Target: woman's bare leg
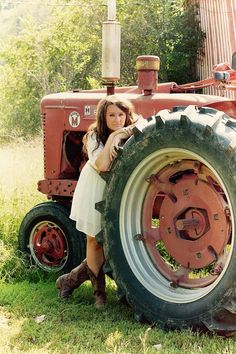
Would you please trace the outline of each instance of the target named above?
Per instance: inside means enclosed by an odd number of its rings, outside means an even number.
[[[98,244],[98,243],[95,238],[96,237],[87,236],[87,264],[90,269],[94,274],[96,276],[97,276],[104,262],[104,255],[102,246]]]

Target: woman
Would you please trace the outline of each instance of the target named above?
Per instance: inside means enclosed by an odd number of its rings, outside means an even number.
[[[104,305],[106,301],[105,284],[105,275],[102,269],[104,261],[104,255],[102,246],[96,241],[95,237],[101,230],[101,214],[95,210],[95,204],[103,199],[103,194],[105,186],[105,182],[98,173],[108,171],[113,160],[117,155],[117,149],[124,139],[128,139],[132,134],[132,127],[138,118],[134,111],[132,104],[127,100],[114,95],[105,98],[100,101],[97,108],[96,121],[89,129],[84,139],[84,146],[87,152],[88,160],[81,172],[74,194],[73,198],[70,218],[75,220],[77,229],[87,235],[87,250],[86,259],[77,267],[67,274],[61,276],[57,279],[56,284],[57,288],[60,289],[59,296],[62,298],[67,298],[72,294],[73,290],[79,286],[85,281],[90,279],[94,290],[95,307],[100,307]]]

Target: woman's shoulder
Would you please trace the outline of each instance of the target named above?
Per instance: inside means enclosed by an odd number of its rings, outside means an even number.
[[[87,141],[92,141],[93,142],[97,141],[97,133],[96,132],[92,130],[93,131],[89,131],[87,134]]]
[[[99,141],[97,132],[95,131],[91,131],[87,133],[87,147],[92,149],[92,150],[96,149],[100,147],[103,147],[103,145],[101,141]]]

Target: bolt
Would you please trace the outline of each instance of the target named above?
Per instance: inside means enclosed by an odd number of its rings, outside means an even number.
[[[184,189],[183,191],[183,195],[187,196],[188,194],[189,196],[189,190],[188,189]]]
[[[176,221],[176,226],[179,231],[186,230],[191,230],[196,228],[199,224],[199,220],[196,218],[190,218],[188,219],[180,219]]]

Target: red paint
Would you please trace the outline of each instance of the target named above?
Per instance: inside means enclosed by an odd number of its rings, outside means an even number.
[[[61,93],[45,96],[42,100],[41,105],[41,109],[43,120],[44,142],[44,174],[45,180],[39,182],[39,190],[50,198],[56,199],[59,197],[72,197],[78,176],[84,162],[82,154],[82,137],[89,126],[95,119],[95,112],[98,101],[106,95],[106,88],[98,90]],[[225,86],[236,88],[236,71],[228,69],[226,65],[215,67],[221,73],[223,68],[229,74],[229,78],[227,82],[220,82],[212,78],[184,85],[178,85],[174,83],[159,84],[155,87],[153,79],[157,77],[156,70],[141,70],[139,86],[115,88],[115,92],[127,98],[134,103],[136,112],[146,118],[156,114],[163,109],[167,109],[171,110],[174,106],[183,106],[194,105],[199,107],[206,106],[212,107],[223,111],[231,117],[236,118],[236,108],[235,101],[221,97],[187,93],[182,93],[194,90],[197,88],[216,85],[225,90]]]
[[[221,190],[216,179],[208,168],[196,161],[186,160],[176,165],[171,165],[166,167],[154,176],[150,176],[147,180],[150,184],[143,206],[142,223],[142,239],[147,250],[153,262],[170,283],[191,288],[205,286],[216,280],[214,276],[207,274],[203,276],[193,278],[190,276],[191,270],[203,268],[216,260],[222,252],[230,237],[230,223],[225,211],[226,205],[224,198],[219,191]],[[178,265],[178,271],[175,271],[170,265],[171,260],[166,263],[166,257],[167,253]],[[155,216],[159,221],[158,227],[152,227],[153,211],[157,212]],[[185,173],[182,171],[192,171],[192,173]],[[174,176],[179,176],[174,180]],[[220,237],[215,237],[216,233]]]
[[[62,232],[59,228],[52,226],[44,224],[38,228],[33,236],[33,246],[38,259],[40,263],[53,267],[54,266],[60,265],[61,260],[66,256],[67,252],[67,248],[64,236]]]

